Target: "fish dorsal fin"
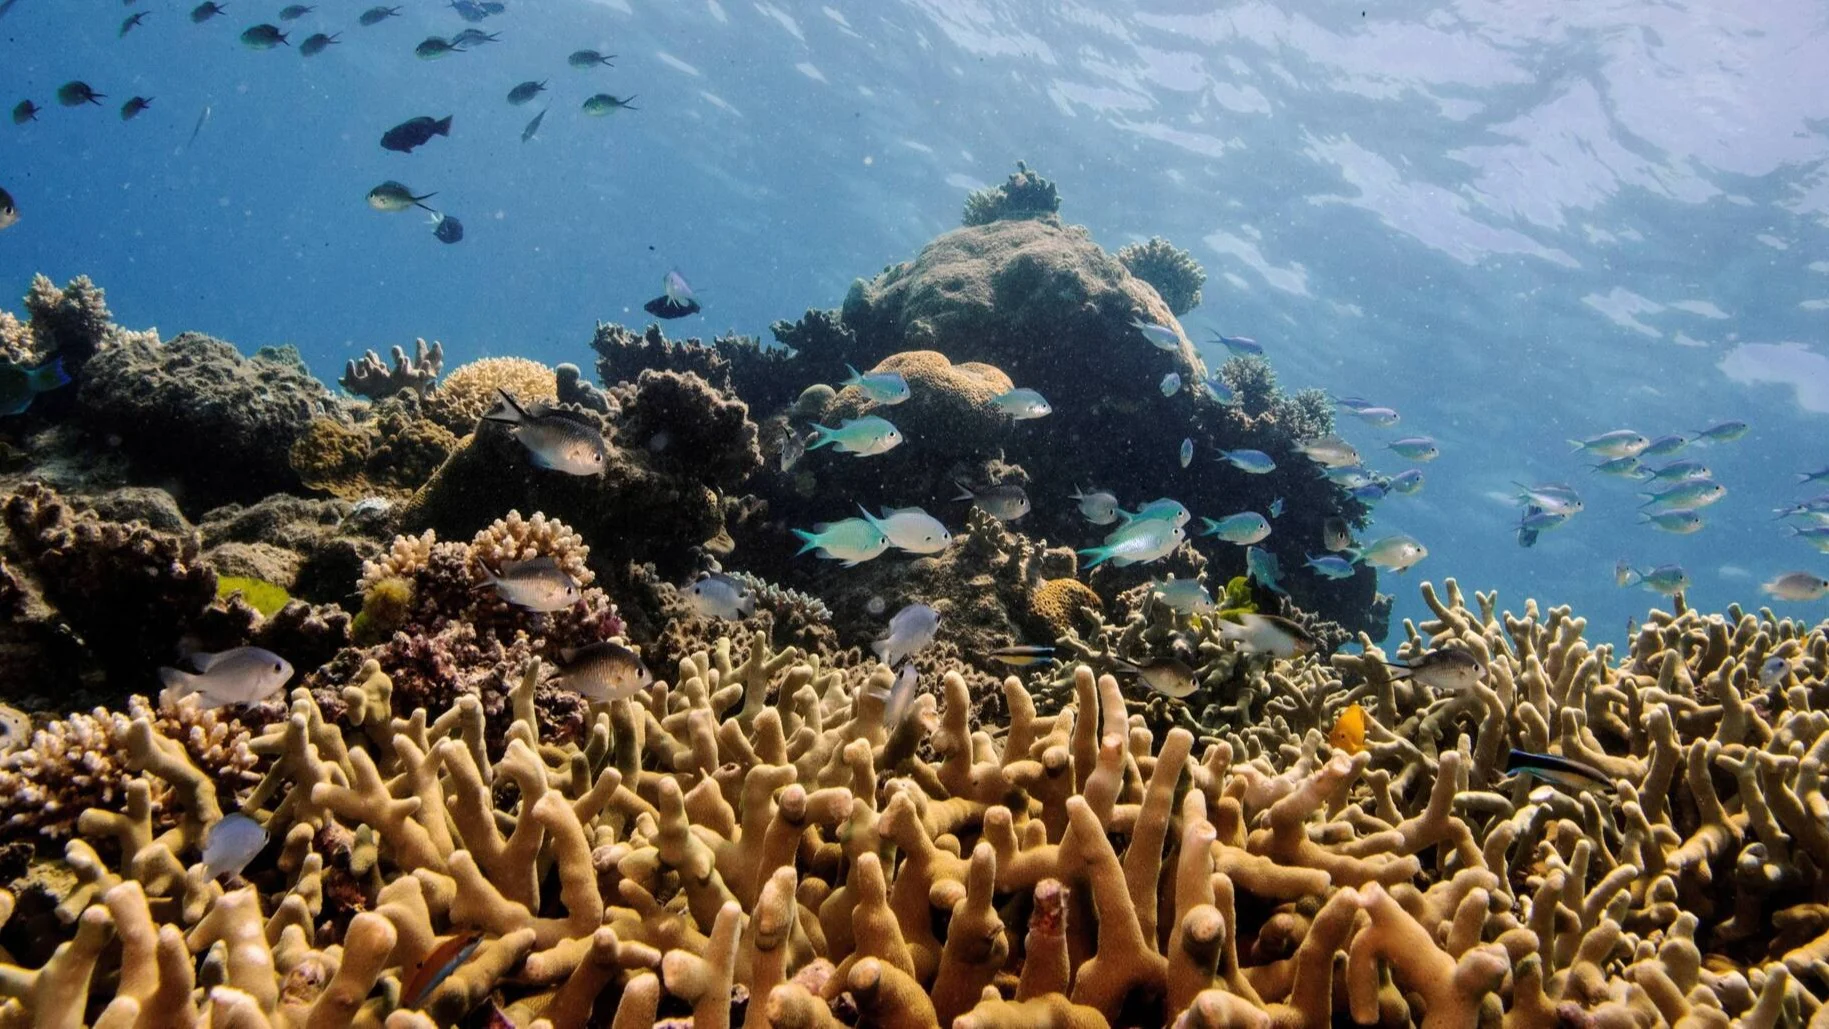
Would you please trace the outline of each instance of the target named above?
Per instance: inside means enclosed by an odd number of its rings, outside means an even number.
[[[580,648],[572,647],[561,648],[560,655],[561,661],[566,664],[570,664],[574,662],[580,651]]]
[[[537,573],[549,570],[559,571],[560,567],[556,559],[549,555],[538,555],[533,557],[512,561],[502,562],[500,577],[506,577],[519,573]]]
[[[196,652],[190,655],[188,659],[199,673],[206,674],[210,671],[212,667],[220,663],[229,652],[214,653]]]

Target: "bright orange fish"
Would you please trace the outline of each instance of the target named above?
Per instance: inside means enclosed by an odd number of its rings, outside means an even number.
[[[1328,741],[1331,747],[1350,755],[1359,753],[1365,749],[1365,738],[1367,719],[1365,710],[1358,704],[1353,704],[1342,711],[1329,734]]]

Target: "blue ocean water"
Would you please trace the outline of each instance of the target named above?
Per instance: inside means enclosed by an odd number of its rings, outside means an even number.
[[[596,319],[646,323],[640,307],[676,267],[702,292],[706,311],[669,331],[766,333],[769,322],[839,303],[852,279],[904,258],[957,222],[963,197],[1025,161],[1060,184],[1065,216],[1110,249],[1157,234],[1190,249],[1210,272],[1203,306],[1183,319],[1190,335],[1246,334],[1264,343],[1285,386],[1363,395],[1403,413],[1393,430],[1341,423],[1368,456],[1394,437],[1423,432],[1441,441],[1422,493],[1381,503],[1373,532],[1410,532],[1431,555],[1408,575],[1380,577],[1402,615],[1420,614],[1414,580],[1452,575],[1517,609],[1526,596],[1572,605],[1610,637],[1661,597],[1614,585],[1614,562],[1685,565],[1696,606],[1762,602],[1759,583],[1789,569],[1829,573],[1829,559],[1781,533],[1771,511],[1818,491],[1794,486],[1794,473],[1829,464],[1829,258],[1829,90],[1823,63],[1829,14],[1803,1],[1713,8],[1675,4],[1014,3],[985,0],[801,3],[514,0],[482,26],[502,39],[435,62],[414,57],[416,43],[471,27],[446,4],[403,0],[401,16],[365,29],[355,21],[370,0],[326,0],[287,28],[293,45],[252,52],[236,37],[283,5],[227,0],[228,15],[193,25],[188,3],[10,0],[0,6],[0,99],[44,105],[37,123],[0,126],[0,184],[17,199],[23,219],[0,235],[0,297],[21,295],[33,273],[94,276],[122,324],[208,331],[245,348],[293,342],[326,380],[361,350],[440,338],[452,363],[503,352],[585,364]],[[1744,440],[1695,452],[1730,490],[1701,533],[1677,538],[1636,525],[1632,485],[1591,474],[1563,441],[1624,427],[1658,436],[1732,418],[1753,425]],[[1512,480],[1574,482],[1588,510],[1526,550],[1515,543]],[[465,223],[463,243],[440,245],[420,212],[377,213],[362,198],[385,179],[401,180]],[[379,135],[410,116],[450,114],[454,131],[408,156],[380,149]],[[75,78],[108,95],[103,107],[59,108],[53,92]],[[639,110],[588,118],[579,104],[596,91],[634,97]],[[614,68],[572,69],[565,55],[587,46],[617,55]],[[504,101],[512,85],[546,79],[550,90],[525,108]],[[295,45],[314,31],[342,34],[323,55],[302,59]],[[118,105],[134,94],[154,97],[151,110],[124,124]],[[522,126],[551,103],[539,137],[522,144]],[[1829,610],[1820,602],[1778,606],[1814,618]],[[137,10],[151,15],[123,38],[119,22]],[[1387,452],[1372,463],[1387,474],[1406,466]]]

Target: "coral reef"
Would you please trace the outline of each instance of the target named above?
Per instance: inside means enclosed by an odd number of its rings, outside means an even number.
[[[720,393],[738,396],[757,411],[773,411],[791,399],[802,371],[798,362],[787,366],[792,351],[779,346],[765,349],[757,339],[732,333],[720,336],[707,343],[695,337],[677,341],[666,337],[659,326],[652,323],[640,334],[615,323],[599,323],[590,345],[599,356],[595,369],[601,382],[610,386],[637,382],[644,371],[694,373]]]
[[[426,415],[410,393],[386,398],[352,420],[318,416],[313,418],[289,450],[288,460],[303,485],[351,501],[374,496],[404,499],[423,484],[458,445],[457,435]]]
[[[962,224],[966,226],[979,226],[1006,219],[1051,219],[1059,210],[1061,199],[1053,182],[1030,170],[1025,162],[1017,161],[1017,171],[1009,176],[1004,184],[972,192],[965,201]]]
[[[79,276],[60,289],[43,274],[35,275],[24,301],[29,320],[23,323],[11,315],[0,311],[0,352],[7,360],[35,365],[54,356],[60,358],[67,373],[76,378],[93,356],[107,345],[138,336],[113,326],[103,291],[86,276]]]
[[[0,971],[1,1016],[16,1024],[135,1025],[149,1009],[175,1024],[498,1025],[592,1025],[952,1026],[1797,1025],[1829,1018],[1829,936],[1817,901],[1829,855],[1819,811],[1829,624],[1809,627],[1761,612],[1653,612],[1617,662],[1568,609],[1501,614],[1488,594],[1469,609],[1454,583],[1424,592],[1435,618],[1407,629],[1401,658],[1446,645],[1467,649],[1485,672],[1474,690],[1448,695],[1385,674],[1381,652],[1255,665],[1261,710],[1220,730],[1151,729],[1117,680],[1077,666],[1059,706],[1006,678],[1001,724],[974,732],[968,680],[950,672],[896,724],[885,723],[886,669],[859,678],[748,637],[680,658],[666,684],[585,712],[576,739],[549,742],[540,696],[545,664],[529,659],[505,697],[506,727],[494,737],[478,698],[397,718],[397,683],[372,666],[334,695],[294,690],[287,715],[248,740],[219,722],[212,754],[255,756],[221,784],[167,716],[139,706],[83,724],[49,764],[78,762],[104,737],[125,740],[125,770],[106,764],[107,797],[77,817],[58,872],[42,866],[0,898],[0,918],[37,920],[28,946]],[[198,860],[205,834],[230,809],[255,817],[274,839],[233,889],[207,881]],[[1499,778],[1510,747],[1560,754],[1598,768],[1611,788],[1578,794]],[[1330,750],[1325,727],[1350,702],[1372,713],[1363,751]],[[462,951],[452,974],[422,989],[416,969]],[[102,796],[99,778],[65,795],[56,832],[69,834],[68,803]],[[397,564],[410,567],[442,546],[401,544]],[[50,765],[0,783],[43,791]],[[1785,673],[1758,679],[1773,657]]]
[[[458,436],[472,433],[482,415],[498,403],[498,390],[505,390],[523,404],[557,400],[558,383],[554,370],[536,361],[519,357],[506,356],[477,359],[454,369],[425,400],[425,415]]]
[[[1116,256],[1133,276],[1149,284],[1177,318],[1200,306],[1202,298],[1201,290],[1207,276],[1204,270],[1188,251],[1180,249],[1160,237],[1153,237],[1146,242],[1129,244],[1119,249]]]
[[[374,400],[381,400],[409,390],[422,397],[434,389],[443,365],[443,345],[436,341],[429,345],[421,338],[416,340],[414,353],[410,358],[402,347],[394,346],[391,351],[391,367],[373,350],[365,351],[363,358],[347,361],[344,373],[338,382],[347,392]]]
[[[337,603],[345,600],[364,562],[378,554],[389,535],[377,510],[334,500],[317,500],[278,494],[251,505],[227,505],[208,512],[198,524],[206,560],[231,574],[248,574],[283,587],[293,595],[314,603]]]
[[[992,449],[1005,438],[1011,421],[990,404],[993,399],[1015,387],[1008,375],[995,366],[973,362],[954,364],[940,352],[924,350],[892,354],[867,370],[900,373],[909,386],[910,397],[890,412],[880,411],[857,386],[840,389],[817,412],[816,420],[836,427],[843,419],[858,417],[866,413],[889,414],[908,438],[944,457]]]
[[[757,426],[748,417],[748,405],[731,395],[719,392],[694,372],[642,370],[633,387],[622,392],[622,417],[618,424],[619,437],[648,450],[650,465],[663,474],[693,480],[723,491],[734,489],[762,463]]]
[[[289,348],[262,350],[251,357],[243,356],[232,344],[189,332],[162,344],[153,339],[133,338],[103,348],[89,360],[81,378],[78,416],[91,434],[111,438],[145,470],[142,474],[169,482],[182,507],[196,512],[228,501],[249,501],[297,487],[298,480],[288,460],[289,451],[315,415],[336,410],[334,400]]]

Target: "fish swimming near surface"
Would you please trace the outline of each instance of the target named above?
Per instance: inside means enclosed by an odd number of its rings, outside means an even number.
[[[453,46],[464,47],[500,42],[500,33],[490,33],[480,29],[471,28],[463,30],[457,35],[451,38],[450,42]]]
[[[681,273],[671,269],[663,278],[663,294],[644,304],[644,311],[662,319],[675,319],[698,313],[702,309],[694,290]]]
[[[1401,574],[1428,556],[1428,549],[1412,537],[1402,534],[1396,534],[1375,541],[1365,546],[1357,555],[1359,560]]]
[[[1649,483],[1662,482],[1681,482],[1692,479],[1712,479],[1712,471],[1699,461],[1685,460],[1673,462],[1651,470],[1645,481]]]
[[[1011,645],[986,652],[987,657],[1007,666],[1018,667],[1049,666],[1053,664],[1055,648],[1051,646],[1021,645]]]
[[[436,195],[436,193],[417,195],[404,185],[390,179],[371,189],[367,195],[367,201],[373,209],[386,212],[399,212],[417,206],[428,211],[434,211],[424,201]]]
[[[606,703],[633,697],[653,684],[652,674],[635,652],[615,641],[605,640],[580,648],[567,648],[561,651],[562,668],[556,684],[594,702]]]
[[[401,987],[400,1002],[402,1007],[410,1009],[420,1007],[436,989],[452,976],[459,968],[471,959],[484,940],[484,934],[478,930],[468,930],[446,938],[427,952]]]
[[[1226,336],[1222,334],[1214,333],[1214,341],[1224,346],[1233,357],[1262,357],[1265,349],[1255,340],[1249,337],[1237,336]]]
[[[546,91],[546,81],[539,81],[529,80],[518,84],[511,89],[507,95],[508,103],[515,105],[522,105],[531,101],[540,93]]]
[[[796,529],[791,531],[804,542],[797,555],[816,550],[821,558],[841,561],[848,568],[877,557],[886,551],[890,544],[887,536],[868,520],[861,518],[848,518],[835,523],[817,523],[811,531]]]
[[[865,519],[886,537],[892,546],[909,553],[932,554],[945,550],[952,543],[952,535],[942,523],[919,507],[896,509],[886,507],[880,517],[873,516],[859,505]]]
[[[1329,733],[1328,742],[1331,747],[1349,755],[1360,753],[1364,750],[1367,724],[1367,714],[1362,706],[1356,703],[1345,708],[1338,717]]]
[[[1052,413],[1052,407],[1038,391],[1028,388],[1016,388],[992,398],[990,404],[998,412],[1015,420],[1030,420],[1043,417]]]
[[[226,13],[226,8],[210,0],[205,0],[190,11],[189,18],[194,23],[201,24],[219,15]]]
[[[975,489],[962,483],[955,482],[961,493],[953,498],[955,502],[967,501],[1003,523],[1021,518],[1031,510],[1031,503],[1022,487],[1013,483],[994,484],[980,489]]]
[[[612,61],[617,55],[612,54],[606,55],[594,50],[585,49],[575,51],[568,56],[567,60],[568,64],[575,68],[591,68],[599,66],[613,66]]]
[[[1710,479],[1690,479],[1661,492],[1655,493],[1640,493],[1639,496],[1648,498],[1640,507],[1658,507],[1666,511],[1694,510],[1713,504],[1726,496],[1726,488]]]
[[[1566,484],[1552,483],[1531,486],[1515,483],[1519,488],[1518,499],[1543,510],[1573,515],[1584,510],[1584,503],[1578,492]]]
[[[296,20],[314,11],[316,7],[305,5],[289,5],[279,12],[279,20]]]
[[[535,138],[548,110],[542,110],[531,119],[524,128],[521,134],[521,140],[524,144]]]
[[[1288,660],[1301,654],[1314,652],[1318,644],[1312,634],[1295,622],[1278,616],[1253,613],[1244,613],[1232,618],[1217,619],[1214,623],[1222,638],[1235,644],[1247,654],[1266,654]]]
[[[0,187],[0,231],[9,228],[18,222],[20,217],[17,205],[10,193]],[[17,413],[1,411],[0,413]]]
[[[153,98],[147,97],[135,96],[122,105],[120,112],[121,121],[130,121],[146,110],[150,108]]]
[[[1705,520],[1692,511],[1677,511],[1653,514],[1648,512],[1640,512],[1641,523],[1648,524],[1662,531],[1681,535],[1697,532],[1705,526]]]
[[[237,811],[226,814],[209,828],[201,855],[206,878],[213,881],[225,875],[239,876],[265,847],[269,839],[269,832],[260,822],[245,813]]]
[[[464,237],[464,228],[460,220],[447,214],[434,212],[430,220],[433,227],[433,234],[440,242],[447,244],[453,244],[461,241]]]
[[[1612,790],[1612,783],[1602,772],[1584,763],[1556,755],[1534,753],[1512,748],[1508,755],[1505,771],[1510,775],[1530,777],[1557,787],[1577,792],[1590,791],[1603,792]]]
[[[498,404],[482,416],[483,420],[512,426],[511,433],[528,452],[533,463],[538,467],[577,476],[598,475],[604,470],[608,454],[608,446],[598,428],[561,413],[548,411],[533,413],[524,408],[507,391],[498,388]]]
[[[1640,457],[1658,457],[1667,456],[1683,449],[1690,441],[1688,437],[1680,434],[1669,434],[1653,438],[1648,446],[1640,453]]]
[[[862,457],[881,455],[903,442],[902,434],[893,424],[878,416],[867,416],[856,419],[846,419],[836,428],[815,423],[811,426],[816,438],[806,447],[811,451],[831,444],[840,452]]]
[[[1628,568],[1629,574],[1618,585],[1627,586],[1637,583],[1652,591],[1668,596],[1673,596],[1688,589],[1692,581],[1684,568],[1675,564],[1666,564],[1644,571]]]
[[[1407,460],[1427,462],[1439,457],[1440,452],[1435,440],[1425,435],[1400,439],[1387,444],[1386,447]]]
[[[1739,421],[1724,421],[1694,433],[1690,443],[1714,444],[1732,442],[1744,437],[1751,428],[1747,423]]]
[[[140,26],[148,16],[150,12],[138,12],[127,17],[122,23],[119,29],[118,36],[123,38],[134,28]]]
[[[402,7],[394,7],[376,6],[365,10],[358,18],[359,24],[364,27],[371,27],[391,18],[399,16]]]
[[[1249,511],[1227,516],[1221,519],[1201,518],[1203,526],[1199,534],[1203,536],[1213,536],[1236,545],[1248,545],[1256,543],[1268,537],[1272,530],[1268,520],[1261,514]]]
[[[19,102],[12,110],[12,119],[15,125],[20,125],[37,120],[37,115],[41,109],[30,98]]]
[[[1275,461],[1267,454],[1258,450],[1241,448],[1236,450],[1218,450],[1221,459],[1250,474],[1268,474],[1276,469]]]
[[[198,672],[192,673],[169,667],[159,669],[159,676],[166,689],[161,696],[161,702],[173,702],[195,694],[206,709],[257,703],[279,692],[293,674],[293,667],[283,658],[263,648],[245,646],[217,653],[197,653],[190,655],[189,661]]]
[[[626,110],[636,111],[641,110],[631,103],[637,96],[620,97],[607,93],[597,93],[586,99],[581,106],[585,114],[599,117],[607,115],[617,110]]]
[[[1148,322],[1139,317],[1134,317],[1129,325],[1144,336],[1152,345],[1161,350],[1172,352],[1180,350],[1181,335],[1175,328],[1157,323]]]
[[[461,53],[466,52],[464,48],[453,45],[450,41],[434,36],[425,39],[415,47],[415,55],[422,60],[433,60],[440,59],[454,53]]]
[[[1336,435],[1329,434],[1299,443],[1296,449],[1312,460],[1329,468],[1340,468],[1361,464],[1361,458],[1357,450],[1347,441]]]
[[[1604,458],[1636,457],[1651,445],[1651,440],[1638,432],[1626,429],[1607,432],[1584,440],[1568,440],[1575,451],[1587,451]]]
[[[549,613],[569,608],[579,600],[581,595],[577,581],[550,556],[542,555],[518,561],[504,562],[499,573],[492,572],[485,566],[481,570],[485,580],[478,589],[493,588],[504,601],[530,611]]]
[[[1797,602],[1806,602],[1820,599],[1829,593],[1829,580],[1809,572],[1797,571],[1785,573],[1763,584],[1761,588],[1768,594],[1778,599]]]
[[[1401,421],[1401,416],[1395,409],[1379,406],[1369,406],[1353,409],[1349,413],[1374,427],[1383,428],[1388,428],[1397,424]]]
[[[872,643],[871,648],[880,662],[891,667],[897,666],[933,643],[941,620],[940,613],[930,606],[920,603],[912,603],[899,610],[891,617],[888,627],[888,635]]]
[[[1471,689],[1473,685],[1483,680],[1485,671],[1476,657],[1464,650],[1454,647],[1437,647],[1406,663],[1384,662],[1393,679],[1408,679],[1446,692],[1461,692]]]
[[[387,150],[403,153],[410,153],[417,147],[424,145],[436,136],[449,137],[453,116],[448,115],[441,119],[425,116],[414,117],[387,130],[381,138],[380,145]]]
[[[315,33],[307,38],[300,46],[299,51],[302,57],[311,57],[322,53],[332,45],[338,45],[340,33]]]
[[[1193,670],[1184,662],[1172,657],[1151,659],[1136,663],[1113,657],[1113,662],[1117,670],[1134,674],[1149,688],[1170,698],[1181,699],[1192,694],[1197,688]]]
[[[1403,495],[1411,495],[1421,490],[1424,483],[1424,474],[1418,469],[1408,469],[1390,478],[1388,485],[1388,491]]]
[[[862,373],[848,363],[846,367],[849,377],[841,383],[841,387],[855,387],[874,403],[886,406],[892,406],[906,401],[911,396],[908,384],[902,373],[893,371]]]
[[[247,28],[239,37],[243,45],[251,49],[262,50],[269,50],[281,45],[289,45],[287,35],[276,26],[263,23]]]
[[[756,595],[754,590],[740,581],[722,573],[708,573],[683,590],[684,597],[696,614],[703,618],[715,618],[736,621],[753,615],[756,609]]]
[[[59,87],[56,94],[60,103],[67,107],[76,107],[85,104],[92,104],[100,106],[100,101],[108,95],[96,93],[88,84],[78,80],[73,80]]]
[[[452,0],[448,5],[460,15],[464,20],[472,22],[480,22],[486,20],[490,13],[486,6],[473,0]]]
[[[1082,517],[1093,525],[1106,525],[1118,521],[1121,515],[1119,502],[1116,496],[1108,491],[1098,490],[1082,491],[1076,484],[1075,491],[1070,498],[1078,502],[1078,508]]]

